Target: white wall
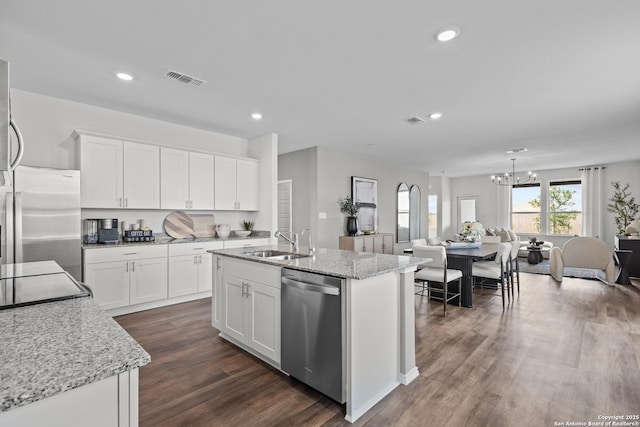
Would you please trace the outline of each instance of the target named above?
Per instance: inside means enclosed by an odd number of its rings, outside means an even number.
[[[396,234],[397,187],[402,181],[410,185],[417,184],[421,192],[421,237],[426,237],[427,233],[428,174],[421,171],[400,167],[388,162],[381,162],[319,147],[297,152],[284,154],[279,157],[279,179],[293,179],[293,207],[294,231],[299,232],[303,228],[311,227],[317,247],[338,248],[338,237],[345,234],[345,216],[340,211],[338,203],[339,199],[351,194],[351,176],[357,176],[378,180],[378,231]],[[395,253],[400,253],[409,243],[395,244]],[[327,213],[326,219],[318,219],[319,212]]]
[[[277,183],[275,177],[277,169],[277,136],[272,134],[249,141],[245,139],[98,107],[19,90],[11,89],[12,115],[22,131],[26,145],[22,165],[67,169],[79,169],[79,160],[77,156],[77,141],[73,136],[74,130],[89,131],[179,148],[260,159],[261,183],[273,179],[273,185],[266,185],[267,190],[260,195],[261,212],[207,211],[189,211],[196,214],[201,213],[214,214],[216,223],[229,223],[232,229],[241,229],[241,222],[246,219],[256,222],[256,229],[272,229],[273,211],[277,198]],[[81,218],[116,218],[132,223],[142,219],[156,232],[164,232],[162,225],[164,219],[171,210],[139,210],[83,209]],[[268,200],[273,196],[273,201]]]
[[[451,178],[451,187],[450,191],[451,203],[451,212],[450,219],[452,226],[448,233],[444,233],[446,238],[452,238],[456,231],[457,221],[457,196],[479,196],[479,220],[486,227],[495,226],[497,215],[497,186],[491,183],[489,176],[481,176]],[[627,182],[631,185],[630,189],[637,201],[640,201],[640,160],[631,162],[617,163],[605,165],[604,181],[604,190],[606,202],[602,208],[605,213],[604,218],[604,231],[601,237],[613,249],[614,237],[616,232],[613,214],[606,212],[606,204],[613,193],[610,181]],[[550,181],[576,179],[580,179],[581,174],[578,168],[564,168],[566,169],[536,170],[538,180],[541,184],[542,197],[546,198],[546,192]],[[559,236],[539,235],[545,240],[553,241],[554,245],[560,246],[572,236]]]

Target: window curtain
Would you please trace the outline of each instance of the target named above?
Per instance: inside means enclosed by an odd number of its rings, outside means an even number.
[[[580,169],[581,173],[582,193],[582,236],[601,238],[603,229],[603,211],[606,204],[603,187],[604,177],[604,167],[593,167]]]
[[[511,229],[511,197],[512,187],[508,186],[496,185],[497,197],[497,205],[496,226]]]

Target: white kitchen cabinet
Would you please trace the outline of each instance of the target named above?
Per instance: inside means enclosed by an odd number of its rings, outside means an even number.
[[[81,202],[83,208],[121,208],[123,201],[122,186],[123,174],[123,166],[122,141],[94,136],[82,135],[80,140],[81,178]]]
[[[139,209],[147,209],[160,208],[160,164],[159,147],[151,145],[128,142],[123,143],[124,167],[123,188],[124,204],[124,208]]]
[[[101,308],[107,310],[159,300],[167,298],[167,245],[153,245],[155,246],[135,247],[127,246],[115,248],[93,249],[84,251],[83,281],[92,288],[95,300]]]
[[[105,262],[86,264],[84,270],[84,282],[91,287],[93,292],[95,301],[105,310],[127,306],[130,302],[128,262],[120,261]]]
[[[168,298],[167,297],[167,289],[168,285],[167,278],[167,257],[160,258],[144,259],[133,260],[129,261],[130,267],[130,304],[139,304]]]
[[[191,204],[190,209],[206,210],[210,210],[214,209],[214,156],[208,154],[189,152],[189,190]]]
[[[121,208],[144,209],[160,208],[160,178],[159,147],[150,145],[123,141],[109,138],[82,134],[80,138],[81,190],[81,203],[83,208]]]
[[[224,241],[224,249],[237,248],[249,247],[267,245],[269,244],[269,238],[260,238],[256,239],[246,239],[228,240]]]
[[[211,291],[213,282],[212,255],[206,251],[214,249],[220,249],[224,246],[222,242],[206,242],[204,243],[190,243],[169,245],[169,268],[168,295],[170,298],[179,296]]]
[[[243,159],[237,159],[221,156],[215,156],[215,176],[214,181],[215,189],[214,193],[215,205],[215,210],[258,210],[258,206],[259,164],[257,160]]]
[[[187,209],[210,210],[214,209],[214,156],[208,154],[191,152],[161,147],[161,209]]]
[[[279,365],[280,361],[280,267],[265,265],[253,262],[239,260],[227,257],[221,257],[216,263],[222,270],[221,294],[222,300],[219,306],[214,305],[213,324],[216,325],[217,309],[221,311],[219,315],[222,336],[240,345],[270,362]]]
[[[189,154],[187,151],[161,147],[160,157],[161,161],[161,209],[184,209],[188,208],[189,194]]]

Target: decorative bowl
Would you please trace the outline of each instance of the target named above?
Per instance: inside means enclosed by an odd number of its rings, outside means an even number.
[[[240,237],[247,237],[253,232],[250,230],[236,230],[235,229],[234,234]]]

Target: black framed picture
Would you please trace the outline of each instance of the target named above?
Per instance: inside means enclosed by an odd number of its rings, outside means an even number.
[[[363,233],[373,233],[377,232],[377,180],[374,179],[352,176],[352,198],[355,204],[359,207],[358,218],[359,231]]]

